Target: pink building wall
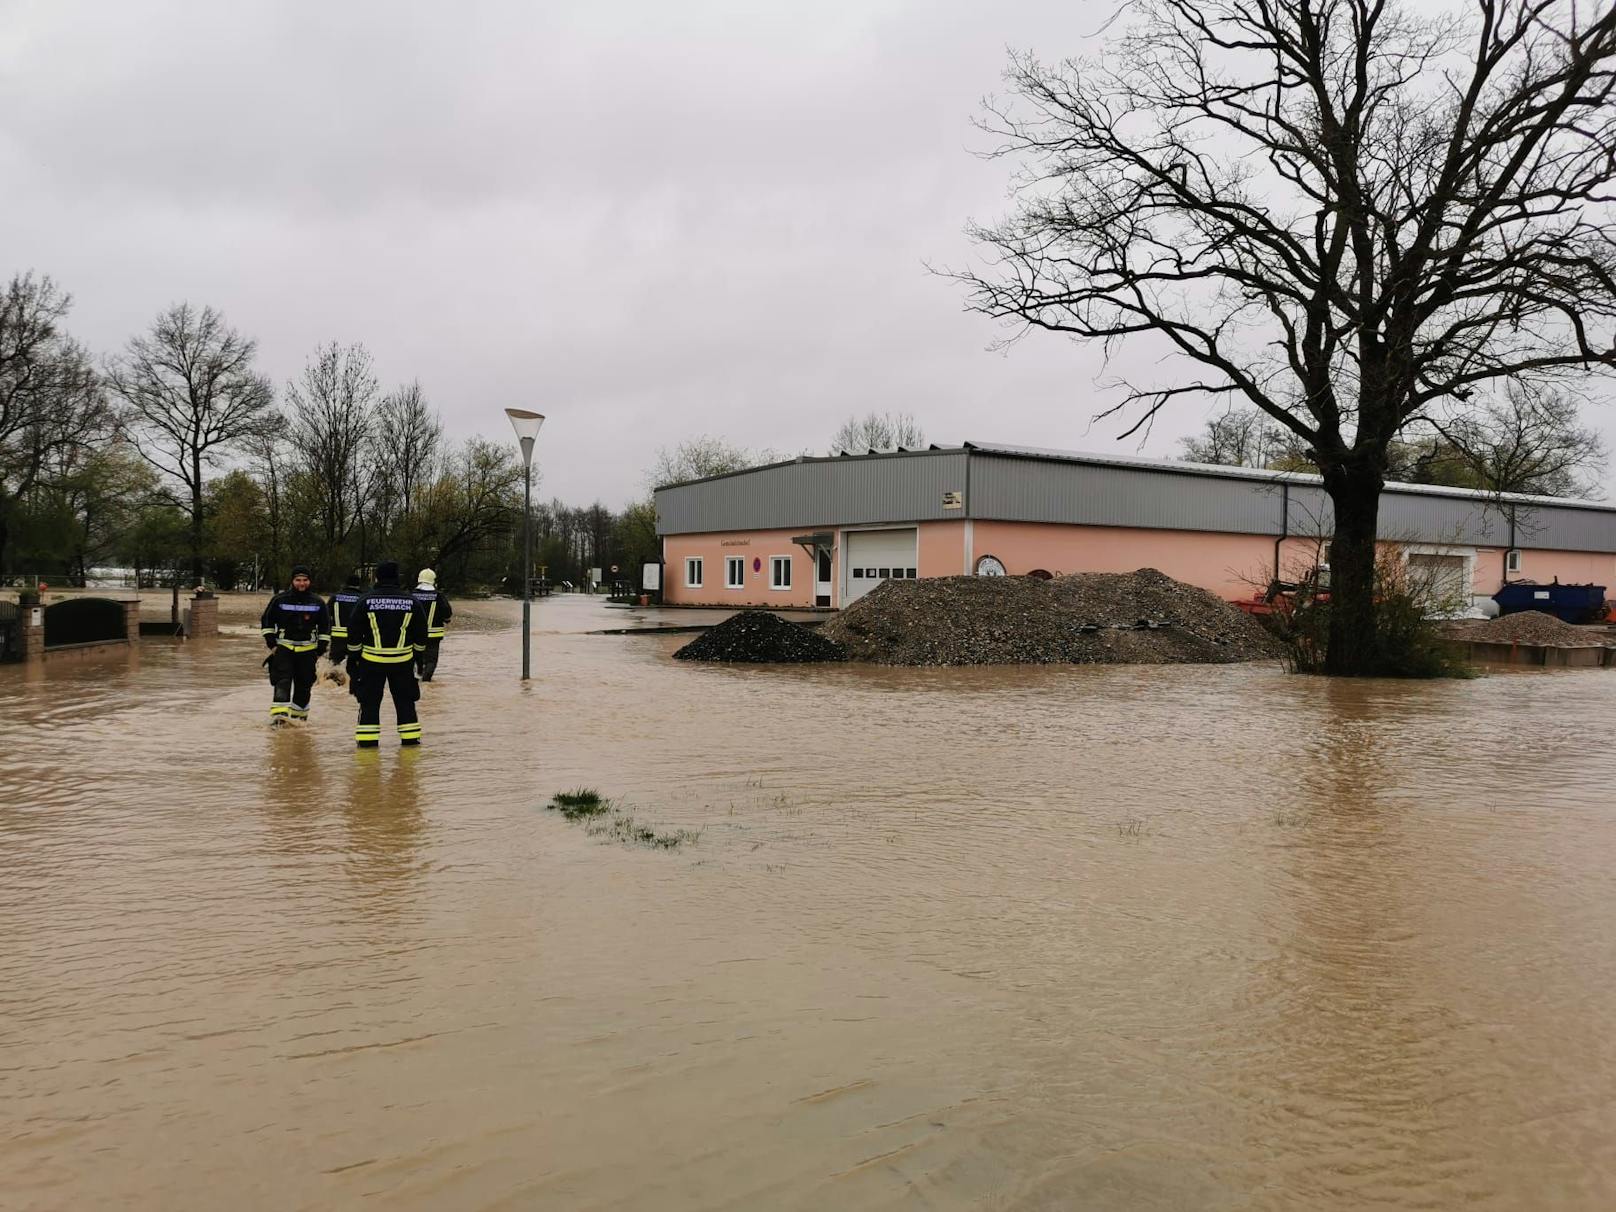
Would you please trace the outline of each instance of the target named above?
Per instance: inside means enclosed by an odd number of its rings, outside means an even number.
[[[812,605],[814,598],[814,570],[808,553],[789,540],[802,530],[764,530],[757,531],[665,536],[663,543],[665,569],[664,602],[681,605],[801,607]],[[789,590],[771,590],[771,557],[789,557],[792,562],[792,584]],[[730,556],[744,559],[745,583],[741,589],[726,589],[725,562]],[[685,561],[689,556],[703,559],[703,586],[699,588],[687,588]]]
[[[997,556],[1010,575],[1022,575],[1039,568],[1057,576],[1076,571],[1131,572],[1148,566],[1228,598],[1248,598],[1272,577],[1275,541],[1270,537],[1213,533],[978,520],[974,524],[974,557]],[[1288,541],[1280,559],[1285,567],[1291,554],[1312,546],[1302,541]]]
[[[965,544],[966,523],[961,521],[923,523],[919,525],[917,537],[917,572],[919,577],[931,577],[963,574],[967,571]]]
[[[1527,581],[1549,583],[1557,579],[1562,583],[1579,584],[1594,583],[1616,590],[1616,554],[1539,550],[1521,548],[1521,571],[1507,575],[1508,582]],[[1475,593],[1490,595],[1498,591],[1506,582],[1504,569],[1505,551],[1500,548],[1478,548],[1474,569]]]
[[[961,575],[982,556],[995,555],[1013,576],[1041,569],[1056,575],[1079,571],[1128,572],[1147,566],[1230,599],[1246,599],[1261,591],[1273,574],[1275,545],[1273,537],[1202,532],[978,520],[917,523],[917,567],[921,577]],[[790,541],[801,529],[664,536],[665,601],[675,605],[807,607],[814,603],[814,564],[808,553]],[[1602,584],[1616,591],[1616,554],[1522,549],[1522,571],[1508,579]],[[1504,585],[1504,551],[1499,548],[1428,548],[1471,557],[1474,593],[1487,597]],[[1319,541],[1292,536],[1279,544],[1281,577],[1294,580],[1323,555]],[[788,590],[770,589],[772,556],[792,560],[792,587]],[[730,590],[725,584],[725,559],[738,556],[746,562],[744,587]],[[685,586],[685,558],[703,558],[704,584],[699,590]],[[831,602],[839,607],[842,585],[841,532],[837,532]]]

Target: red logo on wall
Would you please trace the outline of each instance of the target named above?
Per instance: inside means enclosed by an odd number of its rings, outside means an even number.
[[[758,573],[761,569],[761,557],[754,557],[753,566],[753,571]]]

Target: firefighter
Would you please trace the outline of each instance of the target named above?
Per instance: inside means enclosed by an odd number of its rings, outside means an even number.
[[[274,596],[261,616],[261,631],[270,654],[266,661],[274,691],[270,712],[272,725],[281,726],[292,720],[307,720],[311,690],[316,678],[317,659],[326,651],[329,641],[329,616],[325,602],[310,590],[311,580],[309,569],[302,564],[293,567],[290,588]]]
[[[431,682],[438,663],[440,646],[446,634],[446,627],[452,617],[453,611],[450,602],[436,587],[436,573],[428,567],[420,571],[413,596],[425,605],[427,618],[426,647],[416,663],[421,682]]]
[[[330,658],[333,665],[342,664],[346,659],[348,628],[352,605],[362,593],[357,571],[349,574],[342,589],[332,595],[328,603],[331,624],[330,637]]]
[[[389,561],[377,565],[375,586],[358,596],[350,611],[347,648],[348,669],[359,706],[356,742],[360,748],[377,748],[380,740],[380,706],[384,690],[391,693],[401,745],[418,746],[422,735],[416,707],[420,689],[415,676],[415,662],[426,648],[427,608],[400,585],[398,563]]]

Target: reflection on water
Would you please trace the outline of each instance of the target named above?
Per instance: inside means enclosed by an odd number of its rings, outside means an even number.
[[[482,606],[485,627],[456,635],[422,703],[425,749],[354,753],[346,692],[322,683],[309,727],[269,732],[252,634],[0,674],[0,1097],[7,1206],[213,1208],[224,1190],[241,1207],[735,1208],[1607,1208],[1616,1199],[1612,757],[1586,722],[1612,718],[1616,679],[1602,670],[1441,685],[1331,684],[1259,668],[1065,669],[695,668],[666,659],[680,638],[587,636],[626,617],[583,600],[538,604],[534,683],[521,686],[513,604]],[[552,791],[595,785],[651,824],[703,829],[696,846],[666,855],[603,843],[540,809]]]

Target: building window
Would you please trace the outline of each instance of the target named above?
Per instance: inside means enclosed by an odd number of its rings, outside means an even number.
[[[778,590],[790,590],[792,583],[792,561],[790,556],[776,556],[771,558],[771,589]]]
[[[1509,549],[1506,554],[1506,574],[1519,574],[1522,569],[1521,551],[1517,549]]]
[[[740,557],[726,557],[726,589],[740,589],[744,587],[745,559]]]
[[[685,583],[687,588],[700,588],[703,584],[703,559],[699,557],[690,557],[685,560]]]

